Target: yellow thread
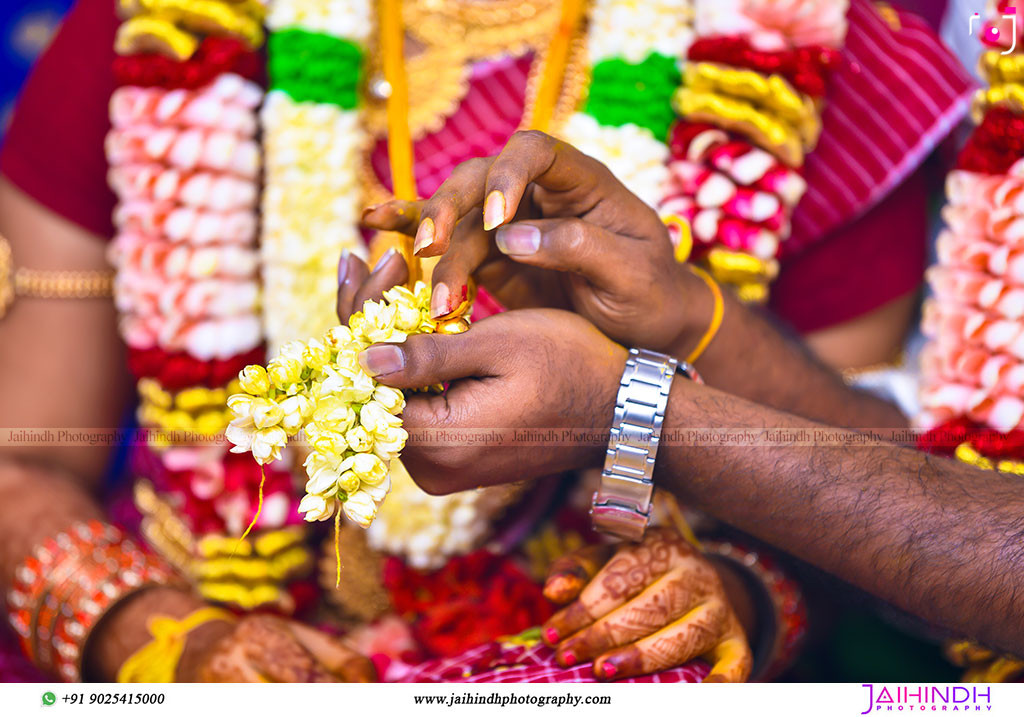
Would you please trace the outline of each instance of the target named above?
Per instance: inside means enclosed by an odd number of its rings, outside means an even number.
[[[404,29],[402,19],[401,0],[381,0],[380,23],[380,45],[385,79],[391,89],[386,105],[388,135],[387,143],[393,190],[395,198],[412,201],[418,199],[413,164],[413,148],[409,123],[409,95],[406,71],[404,64]],[[408,287],[411,291],[422,275],[422,267],[413,250],[413,238],[402,235],[400,240],[401,250],[408,267]]]
[[[724,311],[724,302],[720,287],[708,273],[699,267],[690,264],[690,269],[705,282],[711,291],[714,299],[713,313],[709,327],[696,346],[686,359],[688,363],[692,364],[696,362],[708,347],[717,334],[723,321]]]
[[[261,513],[263,502],[263,491],[266,478],[265,473],[265,466],[261,465],[261,479],[258,491],[258,503],[257,510],[251,522],[239,540],[232,553],[231,557],[233,558],[239,545],[242,544],[255,525]]]
[[[155,616],[148,621],[147,627],[153,639],[128,658],[120,667],[117,674],[117,683],[170,683],[175,681],[175,673],[185,647],[187,633],[204,624],[216,620],[234,622],[235,618],[232,614],[219,608],[205,607],[196,611],[179,621],[165,616]]]
[[[335,513],[334,528],[334,547],[336,559],[336,589],[340,587],[341,568],[340,547],[340,523],[341,509],[339,508]]]
[[[663,217],[663,222],[667,227],[674,228],[678,231],[679,238],[675,248],[674,257],[678,263],[684,263],[688,260],[692,252],[693,244],[692,230],[689,222],[675,214]]]
[[[572,38],[583,14],[584,4],[581,0],[563,0],[559,23],[550,41],[533,111],[532,128],[546,132],[550,130],[551,121],[558,101],[568,59]]]

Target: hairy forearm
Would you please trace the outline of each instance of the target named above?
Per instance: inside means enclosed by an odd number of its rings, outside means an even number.
[[[988,473],[957,463],[879,441],[867,444],[864,435],[825,426],[685,382],[674,383],[665,430],[678,432],[684,440],[664,443],[659,454],[659,479],[691,504],[927,620],[1010,652],[1024,653],[1024,608],[1015,597],[1024,587],[1024,498],[1020,498],[1019,477]],[[733,429],[751,430],[745,444],[720,445],[686,433],[697,427],[722,434]]]
[[[848,387],[838,374],[814,357],[798,338],[785,336],[761,311],[744,305],[726,291],[723,321],[719,332],[695,366],[708,384],[727,392],[760,404],[832,425],[856,429],[902,427],[907,426],[907,420],[895,406],[869,394]],[[712,305],[710,293],[697,277],[692,299],[699,304],[692,313],[697,316],[711,317]],[[684,359],[707,325],[683,333],[676,354]]]

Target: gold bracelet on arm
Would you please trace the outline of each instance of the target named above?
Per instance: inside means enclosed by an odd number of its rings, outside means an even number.
[[[113,270],[94,271],[37,270],[22,268],[14,269],[10,243],[0,234],[0,320],[4,317],[17,297],[27,297],[49,299],[76,299],[109,298],[113,295],[114,275]]]

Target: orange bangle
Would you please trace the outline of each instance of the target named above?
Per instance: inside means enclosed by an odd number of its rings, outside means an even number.
[[[687,267],[705,282],[711,291],[714,299],[714,307],[710,325],[696,346],[686,359],[687,363],[694,364],[705,351],[717,334],[722,324],[724,313],[724,299],[720,288],[713,278],[702,268],[692,264]]]

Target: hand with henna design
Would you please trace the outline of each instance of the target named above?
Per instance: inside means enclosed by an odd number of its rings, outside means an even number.
[[[556,660],[564,667],[592,660],[595,677],[606,681],[662,671],[704,655],[713,667],[705,682],[742,682],[749,676],[753,658],[744,632],[714,565],[673,530],[658,528],[649,530],[642,543],[620,545],[608,562],[604,562],[614,546],[591,546],[569,554],[555,562],[545,585],[545,595],[554,602],[569,604],[549,619],[542,631],[545,641],[556,649]]]
[[[194,676],[200,682],[373,682],[376,678],[372,663],[334,638],[302,624],[270,616],[263,615],[244,618],[228,633],[215,642],[199,659]]]

